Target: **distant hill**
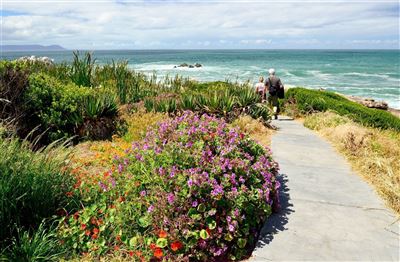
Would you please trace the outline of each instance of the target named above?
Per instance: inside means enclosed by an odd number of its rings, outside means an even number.
[[[50,45],[46,46],[42,45],[2,45],[1,47],[4,52],[11,51],[58,51],[67,50],[59,45]]]

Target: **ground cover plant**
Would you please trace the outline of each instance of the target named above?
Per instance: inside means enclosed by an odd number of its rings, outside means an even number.
[[[304,125],[309,128],[316,131],[331,142],[349,161],[354,169],[365,179],[370,183],[385,201],[387,205],[393,209],[398,215],[400,212],[400,132],[391,130],[381,130],[374,128],[365,127],[355,122],[348,117],[344,117],[332,112],[326,112],[309,115],[304,120]]]
[[[290,88],[286,93],[286,103],[285,107],[291,109],[295,108],[298,113],[303,114],[307,114],[315,112],[323,112],[328,110],[335,111],[337,114],[348,117],[354,121],[362,124],[362,125],[385,129],[392,129],[400,132],[400,119],[389,112],[377,109],[368,108],[355,102],[353,102],[342,96],[333,92],[313,90],[302,88]]]
[[[225,121],[208,115],[200,115],[185,111],[182,115],[162,123],[156,128],[149,131],[144,139],[132,145],[123,156],[116,157],[114,168],[96,176],[91,176],[86,181],[81,180],[77,192],[82,195],[82,209],[62,219],[59,226],[59,234],[65,245],[69,246],[79,254],[90,253],[93,257],[114,253],[137,259],[204,260],[210,261],[215,260],[239,259],[247,255],[255,243],[260,228],[274,209],[278,208],[278,193],[279,183],[275,180],[278,168],[269,151],[253,141],[246,135],[228,127]]]

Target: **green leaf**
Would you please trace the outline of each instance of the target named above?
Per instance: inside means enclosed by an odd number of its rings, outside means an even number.
[[[209,236],[208,232],[204,229],[203,228],[200,232],[200,237],[205,240],[209,238]]]
[[[149,218],[150,217],[144,216],[140,218],[139,219],[139,225],[144,228],[148,227],[150,223]]]
[[[237,240],[237,244],[240,248],[244,248],[246,246],[247,242],[247,240],[242,238],[240,238]]]
[[[224,238],[224,239],[228,241],[232,241],[233,240],[233,236],[230,234],[226,234]]]
[[[197,211],[202,213],[206,211],[206,206],[202,203],[198,205],[197,210]]]
[[[207,218],[206,221],[208,228],[212,230],[216,228],[217,224],[216,221],[210,218]]]
[[[137,245],[138,239],[137,237],[132,237],[129,241],[129,246],[131,247],[135,247]]]
[[[163,248],[167,246],[168,244],[168,240],[165,238],[158,238],[156,242],[156,244],[158,247]]]

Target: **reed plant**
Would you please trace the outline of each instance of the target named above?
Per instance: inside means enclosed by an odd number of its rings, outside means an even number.
[[[93,71],[95,67],[95,63],[96,59],[92,57],[92,53],[88,52],[86,52],[81,58],[81,53],[78,51],[74,51],[73,54],[73,61],[70,68],[70,78],[76,85],[81,86],[91,87],[92,85],[92,77]]]

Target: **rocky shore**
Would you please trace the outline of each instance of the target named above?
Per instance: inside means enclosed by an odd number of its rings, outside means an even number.
[[[174,68],[179,68],[183,67],[192,68],[198,68],[202,67],[202,64],[196,63],[192,65],[192,64],[183,63],[177,66],[174,66]]]

